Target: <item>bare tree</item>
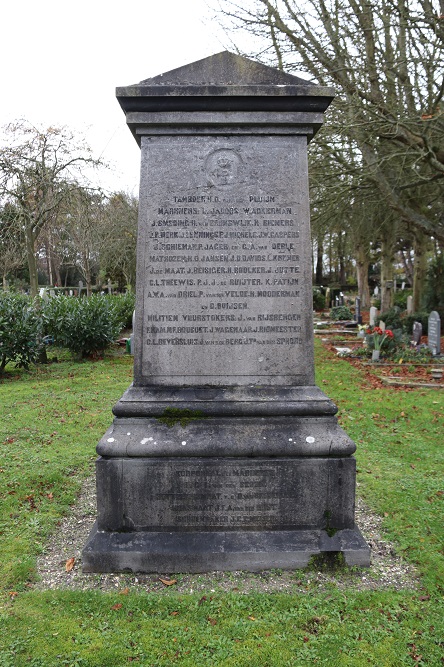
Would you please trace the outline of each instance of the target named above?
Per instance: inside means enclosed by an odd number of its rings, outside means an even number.
[[[14,205],[6,203],[0,211],[0,263],[3,287],[4,291],[8,289],[8,275],[25,264],[26,258],[23,229],[21,223],[21,218],[17,209]]]
[[[134,286],[136,274],[136,251],[137,229],[138,203],[136,198],[121,192],[110,196],[104,207],[104,213],[102,229],[103,239],[100,258],[101,271],[114,280],[128,286]]]
[[[218,0],[218,16],[235,40],[240,44],[239,31],[243,30],[258,40],[250,55],[289,71],[304,72],[323,85],[334,85],[337,96],[329,112],[329,121],[314,140],[311,157],[321,150],[325,163],[317,167],[319,181],[326,179],[330,197],[315,203],[325,218],[337,220],[332,203],[342,197],[348,203],[349,231],[355,230],[355,237],[364,230],[363,219],[372,220],[372,239],[382,244],[383,281],[392,279],[394,249],[401,229],[415,236],[415,294],[420,294],[424,272],[423,257],[431,236],[444,244],[444,217],[442,203],[444,176],[444,100],[444,11],[442,0],[372,0],[247,0],[241,3],[234,0]],[[329,178],[329,166],[332,161],[341,166],[343,171],[335,186]],[[357,200],[365,203],[364,214]]]
[[[29,270],[31,294],[36,295],[38,291],[38,279],[36,255],[38,238],[45,228],[55,221],[61,205],[66,199],[72,189],[85,182],[83,171],[89,167],[96,166],[100,163],[92,157],[90,150],[85,144],[79,143],[67,129],[50,127],[45,129],[36,127],[23,119],[5,127],[0,154],[0,196],[3,201],[13,203],[19,211],[25,239],[27,259]]]

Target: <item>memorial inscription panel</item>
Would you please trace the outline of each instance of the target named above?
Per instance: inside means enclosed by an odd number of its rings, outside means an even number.
[[[131,478],[125,475],[126,463],[122,461],[123,470],[117,472],[111,461],[103,471],[108,484],[115,474],[122,475],[122,504],[118,513],[110,517],[105,513],[99,517],[99,524],[106,527],[110,522],[117,522],[112,527],[117,530],[191,531],[203,528],[207,530],[220,530],[291,529],[296,527],[313,528],[324,520],[326,512],[337,506],[342,507],[340,522],[348,515],[348,522],[353,520],[354,492],[340,482],[355,466],[354,460],[350,458],[338,469],[326,458],[316,466],[311,460],[280,459],[264,461],[233,460],[227,459],[189,460],[181,464],[172,460],[152,459],[148,467],[142,460],[131,461]],[[319,503],[319,490],[330,486],[330,495]]]
[[[307,196],[306,137],[170,137],[142,138],[142,208],[139,250],[143,311],[138,320],[141,348],[136,357],[136,382],[159,384],[250,384],[310,384],[312,380],[311,348],[312,342],[311,325],[310,258],[305,251],[309,243],[308,214],[305,209]]]

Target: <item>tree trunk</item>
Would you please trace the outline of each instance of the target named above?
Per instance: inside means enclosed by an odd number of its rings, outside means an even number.
[[[393,261],[394,255],[394,244],[390,234],[386,234],[383,238],[381,245],[381,312],[385,312],[393,306],[393,287],[388,284],[393,281],[394,271]]]
[[[370,309],[370,291],[368,282],[369,258],[367,250],[361,242],[357,247],[356,264],[356,269],[358,288],[358,295],[361,300],[361,309]]]
[[[56,285],[59,287],[63,286],[62,285],[62,281],[60,269],[60,263],[58,259],[56,262],[53,256],[54,266],[54,271],[56,278]]]
[[[4,291],[8,291],[9,289],[9,285],[7,279],[7,274],[5,273],[2,278],[3,289]]]
[[[26,229],[26,246],[28,267],[29,271],[30,287],[30,294],[33,298],[37,296],[38,292],[38,273],[36,257],[35,252],[35,240],[31,230]]]
[[[406,277],[406,281],[411,287],[413,284],[413,272],[411,260],[410,255],[406,256],[403,250],[401,250],[400,253],[405,273]]]
[[[414,244],[413,284],[413,312],[417,312],[420,310],[421,306],[422,295],[424,290],[427,272],[427,237],[423,232],[415,229]]]

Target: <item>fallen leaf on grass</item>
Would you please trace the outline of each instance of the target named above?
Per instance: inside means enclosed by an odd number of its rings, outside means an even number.
[[[129,589],[130,588],[126,587],[120,591],[119,590],[119,594],[124,595],[128,595],[129,591]]]
[[[14,591],[10,591],[8,594],[11,600],[14,600],[16,596],[17,598],[18,592]]]
[[[72,571],[73,568],[75,563],[75,559],[73,556],[66,561],[65,568],[66,572],[68,572]]]
[[[252,621],[254,621],[257,619],[253,616],[248,616],[248,619]]]
[[[213,626],[215,626],[217,624],[217,620],[213,618],[209,617],[207,618],[209,619],[207,619],[209,623]]]
[[[172,616],[176,616],[180,613],[178,611],[174,611],[169,614]]]
[[[163,579],[161,578],[159,579],[164,585],[169,586],[173,585],[177,583],[177,580],[175,579]]]
[[[123,605],[121,604],[123,603],[117,603],[110,608],[113,610],[117,610],[121,609]]]
[[[207,598],[208,597],[204,596],[199,600],[198,605],[198,606],[202,605],[207,599]]]

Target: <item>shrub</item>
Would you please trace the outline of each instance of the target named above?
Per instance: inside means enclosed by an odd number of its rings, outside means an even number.
[[[0,297],[0,374],[2,374],[7,363],[14,362],[16,367],[29,368],[30,364],[36,361],[41,347],[41,332],[42,324],[39,314],[30,298],[25,295],[9,292],[4,292]]]
[[[403,329],[403,321],[401,317],[401,308],[395,306],[384,312],[379,315],[379,321],[383,321],[385,324],[387,329],[395,330],[396,329]]]
[[[430,265],[428,270],[426,287],[424,291],[424,297],[423,301],[425,310],[428,312],[435,310],[439,313],[441,319],[444,319],[444,253],[435,259]]]
[[[336,306],[331,309],[330,314],[330,319],[335,320],[349,320],[353,319],[353,315],[350,309],[346,306]]]
[[[135,294],[132,292],[127,292],[123,294],[107,295],[105,297],[113,307],[118,317],[122,323],[122,327],[128,329],[132,329],[132,318],[135,307]]]
[[[68,348],[76,359],[99,355],[116,340],[122,327],[122,319],[110,298],[100,295],[93,295],[86,298],[76,298],[64,296],[53,297],[46,302],[43,307],[43,315],[46,334],[52,336],[56,345]]]
[[[413,323],[416,321],[421,323],[423,328],[423,335],[427,335],[428,331],[428,313],[423,311],[421,312],[417,312],[410,315],[406,315],[403,319],[403,329],[411,338],[413,330]]]
[[[313,309],[316,311],[320,311],[324,310],[325,306],[325,296],[319,289],[315,288],[313,288]]]
[[[406,310],[407,306],[407,298],[412,295],[412,289],[405,289],[403,290],[397,290],[394,296],[394,305],[402,309],[402,310]]]

